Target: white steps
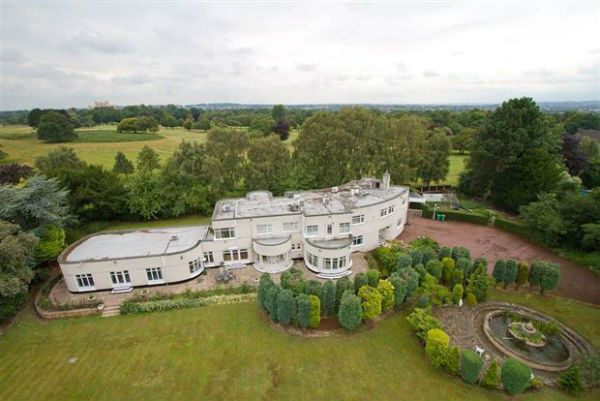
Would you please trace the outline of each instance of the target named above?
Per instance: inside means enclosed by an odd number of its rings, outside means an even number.
[[[128,293],[134,290],[132,286],[128,286],[126,287],[118,287],[114,288],[111,292],[113,294]]]
[[[120,315],[120,307],[121,306],[118,305],[114,306],[106,306],[102,309],[101,316],[104,317],[108,317]]]
[[[352,270],[347,270],[342,272],[336,273],[319,273],[316,275],[318,278],[327,279],[338,279],[352,274]]]

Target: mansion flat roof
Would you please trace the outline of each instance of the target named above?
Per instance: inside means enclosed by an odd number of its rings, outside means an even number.
[[[204,239],[209,226],[189,226],[187,227],[175,227],[130,231],[107,232],[95,234],[85,238],[66,249],[61,256],[62,261],[70,262],[97,261],[139,257],[156,256],[181,252],[192,248],[200,241]]]
[[[299,214],[307,216],[348,213],[354,209],[375,204],[392,199],[408,191],[408,187],[394,186],[387,188],[381,188],[379,180],[371,179],[353,181],[338,187],[318,190],[289,192],[283,197],[273,197],[269,191],[257,191],[248,193],[245,198],[223,199],[216,203],[213,215],[213,220],[224,220]]]

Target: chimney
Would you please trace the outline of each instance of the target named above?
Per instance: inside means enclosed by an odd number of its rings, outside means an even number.
[[[390,176],[389,172],[386,171],[383,175],[382,184],[383,189],[389,189],[390,185]]]

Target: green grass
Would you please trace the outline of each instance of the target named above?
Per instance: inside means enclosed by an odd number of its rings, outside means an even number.
[[[251,303],[205,307],[197,309],[109,318],[94,317],[43,322],[29,314],[22,316],[0,339],[0,399],[13,401],[76,400],[237,400],[328,400],[445,400],[508,400],[506,393],[468,385],[430,366],[424,352],[405,319],[408,312],[403,311],[382,321],[377,328],[356,334],[327,338],[300,338],[279,333],[266,324],[257,306]],[[552,303],[546,307],[561,314],[577,312],[576,316],[559,316],[576,323],[582,333],[600,335],[596,309],[575,303],[568,308]],[[598,391],[574,398],[556,390],[546,389],[539,393],[521,395],[518,400],[597,400],[600,396]],[[77,357],[76,363],[68,364],[70,357]]]
[[[598,274],[600,274],[600,251],[592,252],[587,252],[571,250],[559,249],[554,249],[560,256],[583,266],[587,266],[593,271]]]
[[[454,153],[450,155],[449,159],[450,161],[450,165],[448,174],[444,183],[446,183],[454,186],[458,185],[460,173],[464,170],[465,166],[465,161],[469,155],[464,154],[462,155]]]
[[[74,142],[64,143],[46,143],[37,139],[34,132],[30,127],[18,125],[0,126],[0,142],[5,152],[9,154],[8,162],[15,162],[33,165],[37,157],[43,156],[52,150],[62,146],[72,147],[81,159],[91,164],[99,164],[112,169],[116,152],[121,151],[131,160],[135,161],[138,153],[145,145],[149,146],[158,152],[162,161],[166,160],[175,150],[182,140],[201,142],[206,141],[206,131],[188,131],[180,127],[176,128],[162,128],[158,134],[158,139],[154,133],[149,141],[147,136],[151,134],[116,134],[116,125],[105,125],[76,130],[83,137]],[[98,133],[104,140],[100,142],[96,142]]]

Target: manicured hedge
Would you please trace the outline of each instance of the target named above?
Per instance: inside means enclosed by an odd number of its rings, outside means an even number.
[[[531,369],[524,364],[508,357],[502,366],[501,373],[502,382],[504,387],[510,395],[515,395],[525,391],[531,380]]]
[[[248,302],[256,298],[256,294],[252,293],[246,294],[221,295],[205,298],[178,298],[155,301],[139,302],[126,301],[121,306],[120,312],[122,315],[146,313],[181,309],[194,308],[208,305],[227,304],[244,302]]]
[[[478,354],[471,350],[466,349],[462,351],[461,358],[461,362],[460,366],[461,376],[463,380],[467,383],[472,384],[476,383],[479,377],[482,367],[483,369],[484,361]]]
[[[443,210],[439,212],[446,216],[446,220],[451,220],[462,221],[477,224],[484,225],[488,225],[490,221],[489,216],[468,212],[457,210]]]
[[[533,238],[531,233],[527,227],[521,223],[517,221],[506,219],[502,217],[496,217],[494,222],[494,226],[504,231],[510,232],[517,235],[524,237],[529,240],[532,240]]]

